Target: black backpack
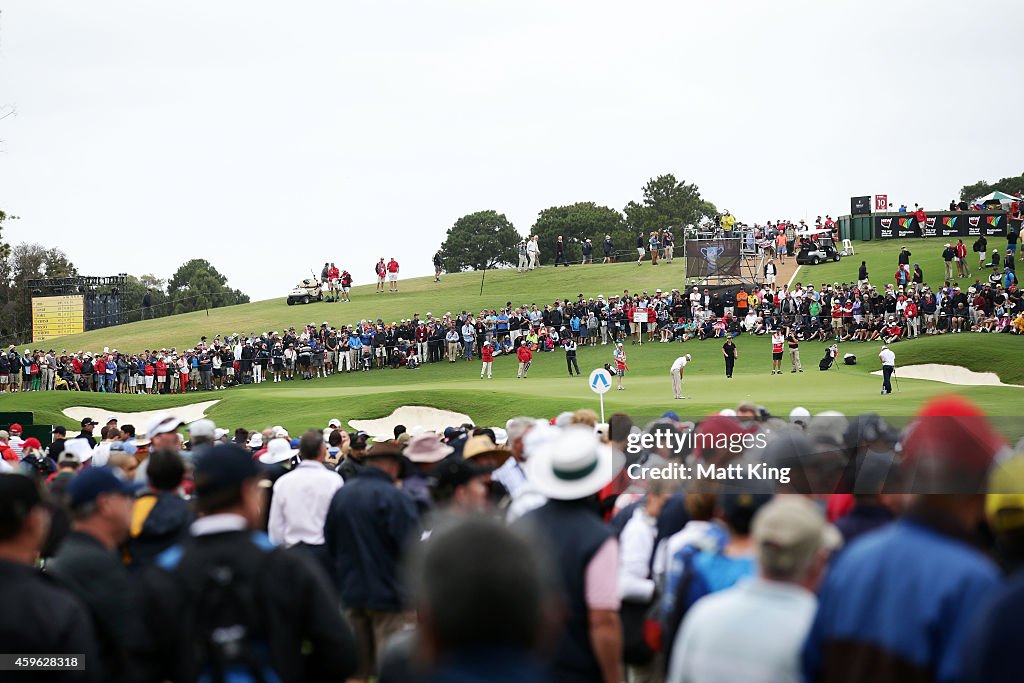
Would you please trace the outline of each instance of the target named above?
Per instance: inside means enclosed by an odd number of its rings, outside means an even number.
[[[218,563],[207,567],[196,594],[194,620],[194,642],[197,668],[200,673],[199,681],[211,683],[276,683],[281,680],[270,665],[268,644],[261,637],[267,625],[262,623],[256,604],[257,597],[251,579],[260,572],[254,571],[246,577],[227,564]]]

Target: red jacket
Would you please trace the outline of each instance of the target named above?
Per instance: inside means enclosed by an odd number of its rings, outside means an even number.
[[[493,348],[490,344],[486,344],[481,348],[481,352],[482,362],[492,362],[494,352]]]
[[[904,314],[906,318],[911,319],[916,318],[918,312],[917,307],[915,303],[911,301],[912,302],[908,302],[906,307],[904,310]]]
[[[520,362],[526,363],[532,361],[532,353],[529,348],[525,345],[521,345],[517,352],[517,356]]]

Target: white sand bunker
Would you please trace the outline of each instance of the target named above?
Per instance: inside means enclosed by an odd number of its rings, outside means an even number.
[[[433,431],[440,432],[448,426],[455,426],[465,423],[474,423],[470,417],[461,413],[424,406],[401,406],[390,415],[382,418],[371,420],[350,420],[349,422],[353,429],[364,431],[378,441],[394,438],[394,427],[400,424],[406,426],[409,432],[414,433],[418,431]]]
[[[938,364],[922,364],[916,365],[897,367],[896,375],[901,378],[927,380],[963,386],[1011,386],[1018,387],[1021,385],[1011,385],[1001,382],[997,374],[993,372],[975,372],[961,366]],[[879,370],[871,373],[879,376],[883,373]]]
[[[116,417],[119,425],[130,424],[134,425],[138,433],[143,433],[149,420],[154,416],[160,413],[169,413],[186,423],[191,423],[204,417],[207,410],[220,401],[217,400],[206,401],[158,410],[134,412],[124,412],[112,411],[104,408],[77,406],[67,408],[62,411],[66,416],[78,422],[87,417],[91,417],[102,425],[111,417]]]

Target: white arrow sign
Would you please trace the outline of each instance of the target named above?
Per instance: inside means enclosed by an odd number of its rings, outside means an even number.
[[[590,373],[589,382],[592,391],[598,394],[605,394],[611,387],[611,375],[605,369],[599,368]]]

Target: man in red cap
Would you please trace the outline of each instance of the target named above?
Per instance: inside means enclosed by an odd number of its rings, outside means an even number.
[[[8,431],[10,435],[8,442],[10,449],[16,454],[19,460],[23,455],[24,440],[22,438],[23,429],[21,425],[17,423],[12,423],[9,428]]]
[[[921,495],[915,497],[903,518],[856,541],[837,558],[821,590],[819,607],[802,656],[806,681],[888,681],[921,680],[947,682],[962,680],[964,641],[978,608],[1000,583],[996,566],[973,546],[973,533],[984,517],[985,492],[989,468],[1005,444],[979,409],[961,397],[938,398],[926,405],[904,435],[901,478],[907,490]]]

